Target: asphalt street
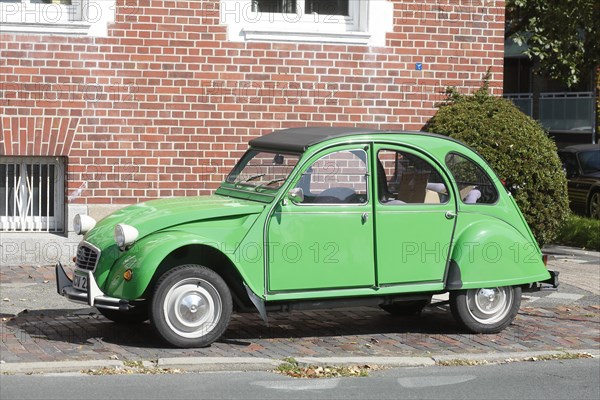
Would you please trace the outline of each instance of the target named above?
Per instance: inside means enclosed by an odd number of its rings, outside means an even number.
[[[600,399],[600,359],[580,359],[582,360],[542,361],[470,367],[444,367],[396,368],[372,372],[368,377],[306,379],[293,378],[270,372],[243,372],[192,373],[161,375],[131,375],[89,376],[81,374],[52,374],[27,376],[21,375],[3,376],[0,396],[4,399],[165,399],[293,399],[431,399],[435,398],[454,399]]]

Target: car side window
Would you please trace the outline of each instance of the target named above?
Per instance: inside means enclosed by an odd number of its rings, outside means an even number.
[[[452,174],[458,186],[462,202],[466,204],[494,204],[498,199],[498,191],[485,171],[474,162],[466,157],[456,153],[449,153],[446,157],[445,163]]]
[[[377,153],[377,171],[378,197],[381,204],[388,205],[412,203],[413,204],[440,204],[448,201],[448,189],[438,171],[427,161],[420,157],[408,152],[383,149]]]
[[[367,156],[366,151],[362,150],[344,150],[331,153],[317,160],[304,172],[296,187],[303,190],[304,199],[300,204],[365,204],[368,198],[367,193],[368,170],[367,165]]]

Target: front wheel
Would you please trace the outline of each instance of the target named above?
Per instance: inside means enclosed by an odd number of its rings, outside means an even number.
[[[520,307],[521,297],[521,288],[517,286],[507,286],[503,287],[472,289],[450,292],[450,305],[452,313],[456,320],[467,329],[474,333],[498,333],[511,324],[517,314]]]
[[[174,346],[183,348],[192,347],[205,347],[217,340],[227,328],[232,312],[232,298],[227,285],[219,275],[211,269],[197,265],[183,265],[167,271],[158,281],[155,288],[150,310],[152,326],[163,339]]]

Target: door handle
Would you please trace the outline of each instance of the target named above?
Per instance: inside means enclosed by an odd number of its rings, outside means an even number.
[[[367,212],[363,212],[362,216],[361,217],[362,222],[363,224],[367,222],[368,218],[368,216],[369,216]]]
[[[448,219],[452,219],[456,217],[456,213],[452,211],[448,211],[445,213],[445,217]]]

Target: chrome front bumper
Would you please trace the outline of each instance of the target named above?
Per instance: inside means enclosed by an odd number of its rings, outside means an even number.
[[[81,303],[87,304],[94,307],[108,309],[123,311],[129,310],[132,306],[129,301],[106,296],[98,286],[93,274],[91,271],[87,271],[87,276],[88,280],[87,287],[87,291],[80,290],[73,287],[73,281],[67,275],[61,263],[59,261],[55,267],[56,281],[58,294],[65,297],[71,301]]]

